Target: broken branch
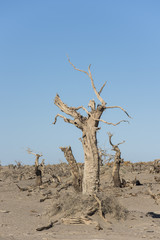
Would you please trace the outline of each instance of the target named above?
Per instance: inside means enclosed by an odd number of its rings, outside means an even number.
[[[107,82],[107,80],[103,85],[98,93],[100,95]]]
[[[50,223],[49,225],[40,227],[36,229],[36,231],[40,231],[47,230],[53,227],[53,224],[58,222],[58,220],[55,221]]]
[[[29,147],[27,150],[28,153],[33,155],[39,158],[44,155],[40,154],[37,154],[33,152]]]
[[[125,143],[125,141],[123,141],[119,143],[118,142],[117,146],[121,144]]]
[[[69,123],[74,124],[74,121],[63,116],[64,115],[58,114],[55,116],[55,121],[51,124],[56,124],[58,116],[59,117],[60,117],[64,119],[64,121]]]
[[[16,186],[22,191],[28,191],[29,189],[28,188],[24,188],[20,187],[17,183]]]

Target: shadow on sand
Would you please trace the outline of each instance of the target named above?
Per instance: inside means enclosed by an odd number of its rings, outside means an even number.
[[[145,215],[148,216],[149,216],[153,218],[160,218],[160,214],[158,214],[153,212],[149,212]]]

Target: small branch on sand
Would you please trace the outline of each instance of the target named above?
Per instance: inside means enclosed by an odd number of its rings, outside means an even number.
[[[49,225],[40,227],[36,229],[36,231],[40,231],[47,230],[53,227],[54,224],[58,222],[58,220],[55,221],[50,223]]]
[[[29,189],[28,188],[24,188],[20,187],[17,183],[16,186],[22,191],[28,191]]]

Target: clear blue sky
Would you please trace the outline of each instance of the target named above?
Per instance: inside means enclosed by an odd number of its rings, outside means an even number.
[[[80,140],[81,131],[59,118],[56,125],[52,125],[55,115],[61,111],[54,105],[54,98],[57,92],[63,101],[70,106],[87,106],[90,99],[96,99],[89,80],[85,74],[75,71],[67,61],[67,53],[74,65],[86,71],[89,64],[92,64],[91,70],[98,90],[107,79],[107,84],[102,93],[103,98],[109,106],[118,105],[126,109],[133,118],[129,124],[122,123],[116,127],[100,124],[101,130],[98,134],[98,141],[100,146],[109,149],[107,131],[114,133],[113,144],[125,140],[125,144],[121,145],[122,156],[127,161],[151,161],[160,157],[160,13],[160,0],[99,0],[66,0],[29,0],[25,1],[15,0],[0,1],[0,160],[3,165],[20,161],[25,164],[34,164],[34,157],[26,152],[27,147],[38,153],[43,153],[46,163],[54,164],[64,160],[63,153],[59,150],[60,146],[71,146],[77,161],[83,161],[83,151]],[[103,114],[102,119],[116,123],[122,119],[127,119],[126,115],[117,109],[107,111]]]

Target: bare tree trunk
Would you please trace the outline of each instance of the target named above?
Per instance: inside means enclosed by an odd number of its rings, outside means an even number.
[[[79,169],[78,165],[73,155],[71,147],[70,146],[68,147],[60,147],[60,148],[64,153],[64,155],[66,159],[69,164],[73,178],[73,185],[76,191],[77,191],[81,192],[82,190],[82,176]]]
[[[42,184],[42,173],[40,169],[38,169],[38,166],[35,166],[36,182],[35,180],[36,187],[37,186],[43,185]]]
[[[154,166],[153,164],[154,169],[154,172],[159,173],[160,171],[160,166],[159,161],[160,163],[160,159],[156,159],[155,161],[154,159]]]
[[[120,165],[123,161],[123,159],[121,159],[121,152],[118,146],[119,145],[123,143],[124,143],[124,141],[116,145],[113,144],[111,140],[111,139],[113,135],[110,133],[108,133],[109,137],[109,141],[110,143],[113,148],[112,150],[116,152],[114,159],[113,170],[112,169],[112,174],[114,185],[114,187],[121,187],[122,185],[120,178]]]
[[[92,194],[99,191],[100,180],[99,177],[100,160],[97,145],[96,132],[92,133],[93,132],[86,132],[85,136],[83,137],[82,141],[84,152],[85,162],[84,167],[83,186],[83,194]]]
[[[119,174],[120,170],[120,162],[118,162],[114,161],[114,163],[112,173],[113,181],[114,183],[114,187],[121,187],[120,172]]]
[[[27,152],[30,154],[31,154],[35,156],[36,156],[35,163],[35,170],[36,178],[35,185],[38,186],[42,185],[42,175],[44,171],[44,158],[41,163],[40,165],[39,162],[39,158],[44,155],[40,154],[42,155],[38,154],[37,154],[33,152],[28,148]]]
[[[39,159],[41,155],[37,154],[36,157],[35,163],[35,167],[36,181],[35,182],[36,186],[38,186],[42,185],[42,170],[41,169],[42,165],[39,164]]]
[[[106,106],[106,103],[100,95],[105,86],[106,81],[98,92],[96,89],[90,69],[91,65],[90,64],[88,68],[88,72],[77,68],[71,63],[70,59],[68,59],[70,64],[72,65],[75,70],[85,73],[89,78],[91,82],[91,85],[98,100],[101,103],[97,105],[94,99],[89,101],[88,107],[91,107],[89,112],[85,107],[81,106],[77,107],[68,107],[60,98],[58,94],[56,96],[54,102],[57,107],[64,113],[70,117],[68,117],[58,114],[55,117],[54,125],[57,121],[58,117],[62,118],[66,123],[72,124],[81,130],[83,134],[81,139],[83,147],[85,158],[84,168],[83,185],[83,194],[92,194],[96,193],[99,189],[100,180],[99,179],[99,175],[100,161],[97,144],[97,138],[96,133],[99,129],[98,126],[100,121],[106,124],[115,126],[123,122],[129,122],[125,120],[122,120],[115,124],[113,123],[102,120],[101,117],[103,113],[106,109],[111,109],[118,108],[122,110],[129,117],[129,115],[122,107],[118,106]],[[81,109],[85,112],[84,116],[77,112]]]

